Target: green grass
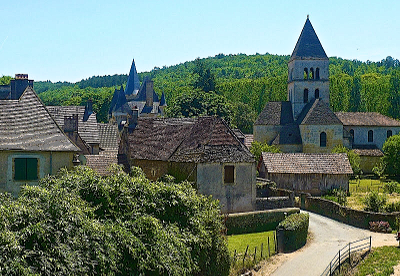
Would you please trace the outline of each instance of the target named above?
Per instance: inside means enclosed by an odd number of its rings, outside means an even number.
[[[400,261],[400,248],[391,246],[385,246],[373,249],[372,248],[372,252],[357,266],[357,273],[354,275],[360,276],[373,275],[388,276],[394,273],[393,267],[397,265]]]
[[[349,183],[349,187],[350,193],[365,192],[375,191],[379,192],[383,192],[383,187],[385,182],[383,182],[379,179],[359,179],[357,180],[350,180]]]

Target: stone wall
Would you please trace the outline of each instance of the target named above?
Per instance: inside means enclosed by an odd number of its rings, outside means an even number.
[[[387,138],[387,132],[388,130],[392,130],[392,135],[395,135],[400,133],[400,127],[388,127],[366,126],[345,126],[345,129],[350,132],[351,129],[354,130],[354,137],[353,144],[360,145],[375,145],[380,149],[382,149],[383,145]],[[368,132],[369,130],[373,130],[373,142],[368,142]]]
[[[373,173],[372,169],[380,163],[381,157],[377,156],[360,156],[360,167],[364,174],[369,174]]]
[[[330,153],[335,146],[339,145],[343,145],[343,125],[300,125],[300,131],[303,141],[303,153]],[[326,147],[320,147],[320,134],[325,131],[327,138]]]

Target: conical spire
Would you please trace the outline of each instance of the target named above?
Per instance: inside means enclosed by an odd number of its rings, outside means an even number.
[[[117,100],[119,92],[119,90],[117,89],[115,89],[110,105],[109,111],[109,115],[111,115],[115,105],[116,105]]]
[[[160,106],[166,106],[166,104],[167,106],[164,92],[163,90],[160,102]]]
[[[130,71],[128,78],[127,83],[125,90],[125,94],[127,95],[136,94],[138,91],[140,87],[140,83],[134,60],[135,59],[133,59]]]
[[[308,15],[305,23],[299,38],[293,52],[290,60],[299,59],[328,59],[328,58],[323,48],[313,27],[310,21]]]

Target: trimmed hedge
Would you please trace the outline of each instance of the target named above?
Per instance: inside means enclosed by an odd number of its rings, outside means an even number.
[[[294,251],[300,248],[306,244],[307,237],[309,224],[309,214],[303,213],[299,213],[297,214],[293,214],[289,216],[284,220],[280,222],[278,227],[284,229],[284,251],[289,252]]]
[[[227,230],[227,235],[234,234],[239,234],[261,232],[275,230],[277,226],[281,221],[285,219],[285,213],[288,215],[298,213],[300,212],[299,208],[283,208],[285,209],[280,209],[260,211],[243,213],[231,214],[227,216],[225,223]]]

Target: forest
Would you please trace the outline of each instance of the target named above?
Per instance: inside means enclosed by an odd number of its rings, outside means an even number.
[[[206,93],[215,95],[224,107],[230,111],[226,118],[234,127],[238,127],[246,133],[252,132],[252,124],[267,102],[286,100],[287,82],[287,62],[291,56],[274,55],[268,53],[251,55],[242,54],[230,55],[219,54],[212,57],[190,61],[172,66],[156,67],[149,72],[140,73],[139,77],[141,81],[147,76],[154,81],[154,89],[160,96],[163,91],[166,96],[168,106],[167,115],[172,116],[185,116],[177,112],[177,105],[182,102],[182,98],[202,90]],[[330,74],[330,104],[333,111],[341,111],[378,112],[400,120],[400,61],[389,56],[378,62],[351,60],[334,57],[330,58],[329,70]],[[126,83],[127,75],[114,75],[112,76],[94,76],[75,83],[61,82],[53,83],[49,81],[43,82],[35,82],[34,88],[46,105],[84,105],[87,99],[91,98],[100,121],[107,122],[107,113],[114,89]],[[6,83],[9,77],[3,76],[0,83]],[[207,110],[198,114],[208,114]],[[140,72],[140,64],[136,67]]]

